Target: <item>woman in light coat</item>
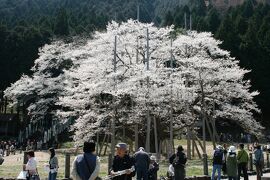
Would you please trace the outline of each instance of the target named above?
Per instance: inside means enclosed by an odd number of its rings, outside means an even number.
[[[38,180],[39,178],[38,172],[37,169],[37,159],[36,161],[34,151],[29,151],[25,154],[27,154],[27,158],[28,160],[27,164],[24,165],[24,170],[28,172],[27,175],[27,180]]]
[[[58,163],[58,158],[56,157],[55,150],[54,148],[50,148],[49,150],[50,154],[49,167],[49,175],[48,180],[56,180],[58,169],[59,168]]]

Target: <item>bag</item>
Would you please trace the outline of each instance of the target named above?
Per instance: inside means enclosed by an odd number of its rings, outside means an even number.
[[[27,178],[27,180],[40,180],[39,173],[38,174],[38,170],[36,167],[36,174],[34,175],[30,175],[29,171],[28,171],[26,176]]]
[[[4,161],[4,158],[0,156],[0,165],[2,165]]]
[[[40,179],[39,175],[34,175],[30,177],[29,180],[40,180]]]
[[[218,164],[222,165],[223,163],[223,151],[221,150],[215,150],[213,158],[213,162],[214,164]]]
[[[17,179],[18,180],[26,180],[27,178],[27,171],[21,171],[18,176]]]

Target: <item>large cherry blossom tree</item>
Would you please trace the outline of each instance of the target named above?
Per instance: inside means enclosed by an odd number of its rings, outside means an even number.
[[[106,31],[94,33],[91,39],[67,43],[62,41],[55,42],[42,48],[40,52],[40,58],[37,59],[33,68],[33,76],[24,76],[5,91],[6,96],[12,99],[16,103],[28,96],[35,99],[29,104],[28,109],[34,122],[42,119],[49,113],[59,122],[63,122],[71,118],[75,118],[75,141],[91,139],[97,132],[109,132],[113,118],[117,127],[125,126],[131,131],[134,124],[146,124],[148,117],[156,118],[161,128],[160,131],[166,132],[172,121],[173,129],[177,130],[193,125],[203,117],[207,118],[229,120],[234,121],[249,132],[255,134],[263,128],[254,118],[252,114],[260,111],[253,99],[259,93],[250,91],[250,82],[244,79],[244,75],[250,71],[239,68],[238,61],[231,57],[229,53],[219,48],[220,41],[214,39],[210,33],[187,32],[175,34],[172,27],[160,28],[156,27],[152,24],[145,24],[132,20],[121,23],[111,22],[107,27]],[[144,133],[146,128],[142,129]]]

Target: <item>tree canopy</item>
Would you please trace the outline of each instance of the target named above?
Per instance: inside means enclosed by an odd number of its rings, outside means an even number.
[[[18,81],[5,91],[5,95],[17,103],[29,97],[34,100],[27,107],[33,121],[41,120],[48,112],[56,122],[66,121],[71,117],[77,121],[74,125],[76,141],[89,139],[97,132],[109,131],[111,121],[115,117],[117,126],[130,125],[146,122],[146,112],[150,109],[150,116],[157,118],[164,128],[169,126],[169,109],[172,107],[174,129],[181,129],[188,127],[201,120],[203,114],[208,118],[212,117],[218,120],[229,120],[235,122],[247,131],[255,135],[263,129],[253,116],[253,112],[260,112],[253,99],[259,93],[250,91],[250,82],[243,78],[249,71],[240,68],[237,61],[226,51],[219,48],[220,41],[214,39],[210,33],[198,33],[194,31],[188,31],[183,34],[176,34],[172,37],[173,27],[156,28],[153,24],[146,24],[131,20],[121,23],[111,22],[107,27],[105,32],[95,32],[92,37],[82,42],[77,40],[67,43],[60,41],[44,46],[40,52],[40,56],[34,63],[32,76],[24,76]]]

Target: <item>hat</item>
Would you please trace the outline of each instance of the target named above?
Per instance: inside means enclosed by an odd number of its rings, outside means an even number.
[[[221,150],[222,149],[224,148],[220,145],[217,145],[216,148]]]
[[[118,143],[116,146],[116,148],[120,148],[127,149],[127,144],[125,143]]]
[[[153,154],[151,157],[150,155],[150,160],[155,161],[156,161],[156,158]]]
[[[182,146],[183,145],[179,145],[177,148],[177,151],[183,151],[184,150]]]
[[[141,148],[140,146],[139,151],[145,151],[145,150],[142,146]]]
[[[230,146],[229,148],[229,152],[231,152],[235,153],[236,151],[236,147],[234,146]]]

